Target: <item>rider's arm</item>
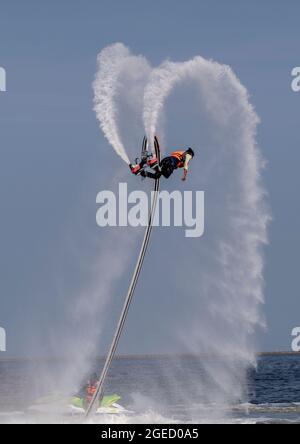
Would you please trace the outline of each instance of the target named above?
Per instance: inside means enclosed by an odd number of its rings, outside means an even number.
[[[185,158],[184,167],[184,175],[182,179],[184,181],[185,181],[187,176],[188,170],[188,166],[189,162],[192,158],[193,157],[189,154],[186,154]]]

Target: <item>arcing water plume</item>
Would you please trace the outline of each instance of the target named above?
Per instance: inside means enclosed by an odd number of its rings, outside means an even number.
[[[175,64],[171,62],[165,62],[159,67],[152,70],[148,83],[146,86],[144,93],[144,107],[143,114],[145,130],[149,140],[153,140],[154,136],[156,135],[159,117],[162,117],[162,113],[165,100],[174,86],[176,81],[180,81],[180,71],[182,71],[182,64]]]
[[[187,282],[177,281],[177,291],[185,292],[190,289],[187,305],[184,309],[186,322],[179,329],[180,321],[174,327],[190,352],[214,357],[214,359],[202,359],[204,374],[194,389],[199,391],[206,402],[231,403],[242,399],[245,393],[246,369],[255,362],[253,333],[263,324],[260,307],[263,302],[263,268],[262,247],[267,241],[267,227],[269,216],[265,203],[265,192],[259,175],[264,164],[255,141],[258,118],[248,100],[248,94],[230,68],[197,56],[194,60],[183,63],[166,62],[153,71],[145,91],[144,122],[147,133],[151,138],[156,132],[157,123],[168,110],[167,99],[172,92],[176,99],[176,85],[180,89],[181,99],[186,95],[190,97],[190,90],[194,90],[194,102],[186,112],[187,120],[194,119],[194,125],[188,125],[186,121],[181,121],[182,130],[197,142],[196,156],[200,157],[191,174],[189,187],[206,190],[206,235],[200,242],[191,244],[185,243],[189,274]],[[186,261],[176,260],[178,269],[185,269]],[[178,250],[183,251],[184,246],[177,241]]]
[[[116,152],[125,162],[129,164],[129,159],[121,139],[120,132],[120,127],[126,115],[120,115],[118,105],[118,100],[125,100],[127,108],[126,112],[131,111],[136,105],[136,100],[142,101],[142,96],[139,92],[140,84],[142,80],[142,88],[144,87],[143,82],[146,82],[149,69],[147,62],[143,57],[131,55],[130,50],[120,43],[118,43],[105,48],[98,56],[98,71],[93,85],[94,91],[94,108],[102,130],[105,136]],[[140,115],[136,112],[136,116]]]

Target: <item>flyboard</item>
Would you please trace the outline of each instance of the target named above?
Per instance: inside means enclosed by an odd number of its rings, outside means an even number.
[[[160,183],[160,179],[156,178],[154,185],[154,192],[148,221],[140,251],[134,271],[123,307],[119,321],[102,371],[96,391],[89,405],[86,410],[85,415],[86,418],[90,416],[95,410],[102,396],[103,388],[106,377],[115,354],[117,348],[130,306],[142,267],[145,256],[151,235],[159,190]],[[155,153],[159,164],[160,162],[160,147],[157,139],[155,136],[154,143]],[[144,136],[142,150],[142,157],[144,156],[147,150],[147,138]]]

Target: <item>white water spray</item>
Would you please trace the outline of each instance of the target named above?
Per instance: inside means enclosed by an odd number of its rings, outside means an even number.
[[[140,89],[143,89],[150,69],[148,64],[144,57],[131,55],[130,50],[120,43],[118,43],[105,48],[98,56],[98,71],[93,85],[94,93],[94,109],[102,130],[105,136],[116,152],[126,163],[130,162],[120,134],[122,125],[126,120],[127,115],[133,112],[142,100]],[[126,126],[131,125],[133,128],[133,122],[126,122]],[[122,104],[123,106],[123,114],[119,111]],[[134,115],[139,119],[138,112]],[[125,127],[125,133],[130,131],[130,127],[127,132]]]
[[[156,132],[157,124],[167,110],[167,99],[178,85],[182,95],[185,89],[194,88],[195,96],[201,103],[203,124],[197,113],[192,113],[195,120],[194,130],[200,149],[196,150],[196,158],[201,156],[201,147],[205,154],[206,164],[198,163],[198,170],[190,174],[193,187],[204,186],[210,197],[206,210],[206,222],[209,232],[213,234],[201,243],[190,245],[187,251],[190,275],[187,279],[188,286],[194,289],[189,299],[189,321],[182,328],[174,327],[190,352],[214,356],[219,365],[209,359],[202,362],[206,376],[195,390],[201,391],[207,402],[236,402],[244,397],[246,369],[255,362],[253,333],[263,323],[260,306],[263,301],[263,263],[261,247],[267,242],[267,227],[269,215],[265,205],[265,193],[260,180],[260,171],[264,164],[255,141],[258,118],[248,100],[248,94],[230,68],[197,56],[194,60],[183,63],[166,62],[152,72],[144,96],[144,122],[147,134],[152,138]],[[186,261],[179,258],[175,261],[179,271],[185,268]],[[186,293],[184,282],[179,278],[177,288]],[[182,121],[182,129],[186,128],[186,122]],[[184,246],[177,245],[179,250],[183,251]]]
[[[115,102],[115,97],[117,93],[118,80],[123,66],[129,54],[128,50],[121,45],[115,45],[112,47],[108,47],[99,54],[98,59],[98,72],[94,84],[93,83],[95,97],[94,100],[94,109],[101,126],[102,131],[109,142],[113,147],[118,155],[128,164],[129,160],[121,141],[116,122],[117,116],[117,112]],[[118,53],[118,57],[114,57],[116,50]]]

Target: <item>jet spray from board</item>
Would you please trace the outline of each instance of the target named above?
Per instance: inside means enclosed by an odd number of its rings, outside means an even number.
[[[130,163],[127,152],[121,139],[121,130],[126,120],[126,115],[135,113],[136,120],[141,119],[142,109],[142,101],[143,91],[150,72],[150,66],[144,57],[131,55],[130,50],[120,43],[117,43],[102,50],[98,56],[98,69],[95,80],[93,84],[94,94],[94,109],[101,128],[106,138],[118,155],[128,164]],[[132,133],[137,127],[136,123],[130,120],[126,126],[124,133]],[[122,101],[126,103],[122,114],[121,105]],[[136,153],[133,146],[133,155],[137,154]],[[131,128],[127,128],[130,124]]]

